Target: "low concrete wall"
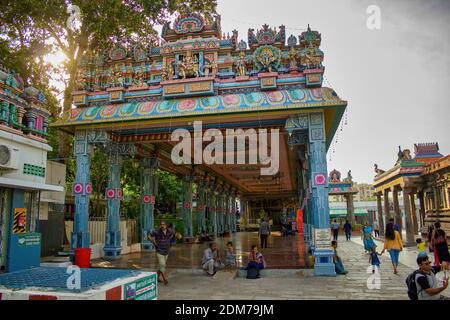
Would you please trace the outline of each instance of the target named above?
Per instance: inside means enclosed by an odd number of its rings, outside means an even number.
[[[92,289],[82,293],[70,292],[65,292],[53,290],[49,290],[43,291],[31,288],[27,288],[23,290],[0,289],[0,300],[126,300],[125,293],[126,285],[138,280],[156,274],[153,272],[142,272],[139,276],[123,278],[104,285],[96,289]],[[158,296],[157,283],[155,279],[155,284],[140,290],[145,290],[149,292],[149,295],[153,296],[156,301]]]

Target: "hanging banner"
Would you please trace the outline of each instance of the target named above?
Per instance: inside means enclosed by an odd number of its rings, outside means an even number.
[[[15,234],[19,234],[26,233],[26,219],[27,213],[26,215],[27,209],[25,208],[15,208],[14,210],[13,229],[13,233]]]

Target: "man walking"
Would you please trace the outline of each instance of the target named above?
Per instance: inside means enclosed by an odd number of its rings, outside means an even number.
[[[352,226],[351,225],[348,220],[346,220],[346,224],[345,222],[343,229],[344,227],[344,231],[346,236],[346,241],[350,241],[351,239]]]
[[[202,259],[202,267],[210,276],[214,276],[217,271],[222,268],[223,268],[224,264],[222,263],[218,254],[218,247],[216,243],[210,243],[208,247],[204,250],[203,258]]]
[[[165,221],[160,221],[160,228],[151,232],[148,236],[148,240],[155,246],[158,263],[158,281],[162,282],[166,285],[168,284],[166,271],[166,267],[169,251],[171,245],[171,241],[175,236],[174,232],[170,229],[167,228]],[[160,278],[162,275],[162,279]]]
[[[333,235],[333,240],[336,241],[338,240],[339,226],[339,222],[338,224],[336,219],[334,219],[333,224],[332,222],[331,227]]]
[[[376,219],[373,223],[373,225],[374,233],[375,237],[379,237],[379,225],[377,220]]]
[[[259,232],[259,234],[261,242],[261,248],[267,248],[267,239],[271,232],[269,223],[264,220],[264,217],[261,221]]]

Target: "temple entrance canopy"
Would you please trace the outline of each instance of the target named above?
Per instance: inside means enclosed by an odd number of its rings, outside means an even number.
[[[354,206],[353,197],[358,191],[353,188],[353,182],[351,172],[349,169],[346,179],[345,177],[341,182],[341,173],[335,169],[330,172],[329,179],[329,196],[342,196],[346,199],[347,209],[346,219],[353,225],[355,221],[354,217],[355,211]]]
[[[196,182],[199,202],[195,212],[205,228],[215,235],[235,232],[235,199],[247,200],[264,199],[281,199],[294,200],[304,213],[305,233],[326,235],[329,224],[328,191],[326,153],[348,103],[340,99],[333,89],[322,86],[324,72],[320,33],[309,28],[298,37],[292,35],[286,40],[284,25],[277,31],[265,25],[255,33],[251,28],[248,33],[248,42],[238,40],[237,31],[226,37],[221,34],[220,17],[208,22],[198,14],[180,15],[172,25],[165,24],[162,31],[162,43],[148,48],[137,45],[131,48],[116,46],[99,54],[85,57],[79,67],[78,91],[73,93],[74,108],[53,125],[75,135],[75,154],[77,161],[76,183],[73,191],[76,203],[75,225],[72,240],[72,249],[89,245],[89,236],[86,229],[90,188],[89,168],[90,148],[93,144],[106,145],[109,154],[110,180],[106,193],[108,199],[108,224],[106,256],[120,256],[118,231],[116,223],[121,195],[119,176],[122,158],[129,156],[140,158],[142,173],[142,213],[144,220],[143,235],[153,229],[153,209],[157,183],[154,179],[153,170],[158,167],[183,177],[185,184],[183,191],[183,215],[185,222],[184,236],[187,240],[198,230],[192,230],[192,184]],[[329,243],[311,240],[310,246],[316,251],[316,274],[334,274]],[[174,162],[173,154],[184,136],[194,152],[181,163]],[[209,163],[203,157],[210,151],[216,161]],[[195,159],[195,149],[201,150],[202,160]],[[237,161],[241,151],[246,155],[244,163]],[[143,247],[151,251],[151,246],[143,237]],[[223,141],[223,148],[215,147],[210,143]],[[211,214],[207,223],[204,219],[206,207]],[[225,144],[231,133],[233,145]],[[275,168],[267,174],[263,168]]]

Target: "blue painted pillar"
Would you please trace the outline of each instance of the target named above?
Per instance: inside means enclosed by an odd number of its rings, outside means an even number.
[[[209,212],[209,214],[208,233],[216,238],[217,236],[217,220],[216,215],[217,215],[216,211],[217,207],[216,184],[212,179],[208,185],[207,203]]]
[[[156,169],[159,167],[159,159],[156,157],[152,157],[148,158],[140,158],[141,184],[141,249],[146,252],[153,251],[153,244],[147,239],[147,235],[154,229],[154,211],[155,199],[157,195],[158,183],[158,178],[155,174]]]
[[[236,197],[236,193],[235,190],[232,194],[231,199],[231,216],[230,214],[231,222],[231,231],[232,233],[236,233]]]
[[[184,229],[184,240],[187,242],[191,242],[193,239],[193,235],[192,212],[192,190],[193,176],[189,175],[184,177],[183,182],[183,206],[182,213],[183,211]]]
[[[230,226],[231,222],[230,220],[231,212],[230,199],[231,195],[230,192],[228,192],[224,194],[224,213],[223,217],[224,221],[224,233],[230,233],[231,229]]]
[[[311,211],[313,218],[315,250],[314,249],[315,262],[314,271],[315,275],[336,276],[333,260],[334,253],[331,247],[330,218],[328,192],[328,188],[325,135],[324,127],[325,123],[323,112],[310,114],[309,139],[309,148],[310,176],[312,189],[311,204]]]
[[[116,258],[120,257],[122,248],[120,226],[120,204],[122,193],[120,178],[123,158],[118,149],[118,143],[109,143],[108,150],[109,171],[108,180],[108,186],[106,192],[108,210],[107,215],[107,224],[105,236],[105,243],[104,250],[106,258]]]
[[[205,216],[206,198],[206,182],[204,178],[203,177],[199,177],[198,184],[197,183],[198,191],[197,212],[197,232],[201,234],[203,230],[206,230]]]
[[[218,207],[217,214],[217,218],[218,232],[219,236],[222,236],[224,231],[223,220],[224,207],[223,194],[223,189],[218,193],[217,200],[217,209]]]
[[[73,185],[73,193],[75,206],[73,230],[71,235],[70,254],[73,260],[74,250],[76,248],[89,248],[90,244],[89,229],[88,225],[89,217],[89,196],[92,190],[90,179],[90,159],[92,147],[88,142],[88,135],[86,130],[78,130],[75,132],[74,153],[76,160],[76,166],[75,181]]]

